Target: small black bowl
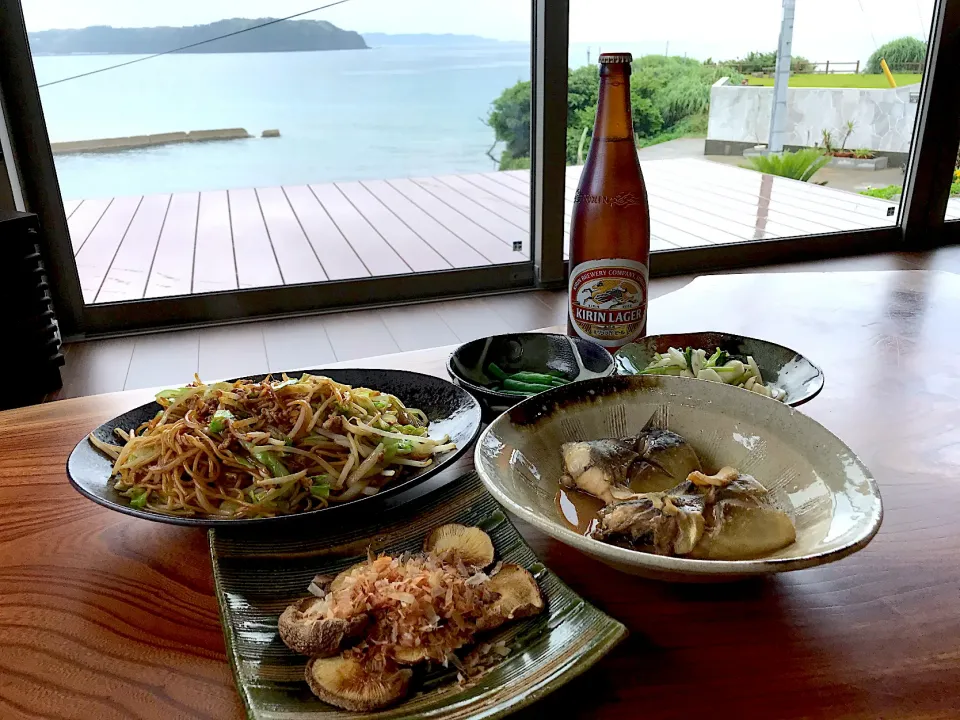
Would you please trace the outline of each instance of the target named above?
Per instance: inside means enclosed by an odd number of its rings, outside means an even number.
[[[494,336],[475,340],[460,346],[450,357],[447,364],[448,372],[454,383],[464,388],[477,398],[484,410],[484,420],[489,420],[526,398],[505,393],[488,388],[497,381],[486,373],[486,369],[491,362],[508,373],[524,371],[535,372],[558,371],[566,380],[573,381],[611,375],[615,368],[614,358],[605,348],[585,340],[558,334],[534,333],[521,333]]]

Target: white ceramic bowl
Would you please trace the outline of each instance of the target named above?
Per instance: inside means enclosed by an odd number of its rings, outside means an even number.
[[[488,490],[510,511],[556,539],[624,572],[653,578],[686,581],[721,580],[807,568],[841,559],[866,546],[879,529],[883,512],[878,488],[868,469],[844,443],[815,421],[788,406],[745,390],[716,383],[691,383],[679,378],[661,376],[605,377],[574,383],[527,399],[497,418],[482,434],[475,450],[475,465]],[[694,448],[707,469],[729,465],[754,476],[771,491],[772,502],[792,516],[797,530],[797,542],[765,558],[739,561],[703,560],[661,556],[615,546],[580,535],[566,524],[554,504],[561,470],[560,447],[563,442],[627,436],[647,427],[665,428],[681,434]]]

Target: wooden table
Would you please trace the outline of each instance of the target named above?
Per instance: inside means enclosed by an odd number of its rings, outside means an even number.
[[[960,718],[960,301],[960,277],[947,273],[907,271],[886,273],[733,275],[703,278],[651,304],[650,332],[720,329],[763,337],[801,350],[825,368],[825,391],[803,409],[849,443],[875,473],[884,499],[885,519],[879,534],[866,550],[831,566],[731,585],[670,585],[623,576],[521,525],[540,558],[582,595],[628,625],[632,635],[594,669],[526,711],[521,717],[688,718]],[[71,489],[64,474],[65,457],[92,427],[150,397],[138,391],[64,401],[0,413],[0,718],[164,718],[239,718],[243,714],[224,654],[204,532],[131,519],[91,504]],[[446,347],[349,363],[355,365],[407,368],[443,375]]]

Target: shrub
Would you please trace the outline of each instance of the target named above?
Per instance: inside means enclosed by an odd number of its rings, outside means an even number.
[[[832,134],[831,130],[825,129],[821,129],[821,138],[822,146],[824,150],[827,154],[831,154],[834,150]]]
[[[874,153],[872,150],[865,148],[860,148],[853,151],[855,158],[860,159],[871,159],[874,157]]]
[[[719,77],[728,76],[736,84],[744,78],[734,68],[702,64],[694,59],[651,55],[634,60],[631,81],[631,101],[633,129],[639,147],[651,144],[659,139],[672,139],[693,133],[705,133],[710,94],[710,87]],[[530,109],[530,82],[523,82],[506,89],[494,102],[487,123],[494,130],[497,141],[506,143],[501,160],[501,168],[506,169],[506,163],[515,163],[520,157],[529,157]],[[567,136],[566,155],[568,163],[578,163],[578,150],[585,154],[589,146],[595,117],[599,92],[599,72],[597,66],[585,66],[569,71],[568,80]]]
[[[777,52],[758,52],[752,51],[746,57],[728,61],[722,64],[738,67],[745,73],[759,72],[775,68]],[[814,63],[802,56],[791,56],[791,71],[795,73],[810,73],[814,71]]]
[[[507,143],[501,161],[501,170],[504,158],[530,157],[531,109],[531,82],[522,81],[509,88],[505,89],[493,103],[493,107],[486,122],[494,131],[496,140]]]
[[[710,95],[710,86],[704,83],[697,77],[688,74],[671,83],[657,94],[658,108],[665,124],[671,126],[686,117],[702,113],[709,107]]]
[[[882,199],[889,200],[896,195],[902,193],[902,186],[898,185],[888,185],[888,186],[877,188],[869,188],[860,192],[863,195]]]
[[[866,68],[867,73],[877,74],[882,72],[879,59],[884,58],[892,72],[917,71],[911,64],[924,62],[927,48],[926,43],[914,37],[905,36],[882,45],[870,56]]]
[[[902,193],[902,186],[898,185],[889,185],[881,188],[869,188],[860,192],[860,194],[881,199],[888,200],[892,199],[896,195]],[[955,176],[955,180],[951,183],[950,190],[950,196],[960,196],[960,177]]]
[[[760,72],[764,70],[775,66],[776,62],[776,52],[761,52],[751,51],[748,55],[743,58],[735,59],[732,63],[742,68],[744,72],[750,73],[755,72]]]
[[[842,151],[846,150],[845,146],[851,134],[854,132],[856,124],[854,120],[849,120],[844,124],[843,133],[843,138],[840,149]]]
[[[808,148],[792,152],[755,156],[748,159],[748,163],[742,166],[749,169],[753,169],[763,173],[807,182],[820,169],[829,162],[830,158],[818,149]]]
[[[795,73],[813,73],[815,69],[813,62],[802,56],[793,56],[791,59],[791,71]]]
[[[505,152],[501,156],[499,166],[499,170],[511,170],[530,169],[531,165],[531,157],[512,157]]]
[[[658,55],[648,55],[637,58],[632,65],[631,100],[634,132],[640,147],[691,134],[705,132],[711,85],[721,77],[728,76],[736,84],[744,77],[731,67],[703,64],[693,59]],[[588,128],[587,139],[591,137],[599,86],[599,77],[596,68],[579,68],[571,73],[570,109],[568,115],[567,153],[568,163],[577,162],[577,152],[584,127]],[[589,83],[590,94],[586,93],[585,82]],[[575,104],[581,106],[574,111]]]
[[[566,155],[568,164],[578,163],[578,151],[585,155],[589,147],[596,115],[599,92],[599,76],[595,68],[583,67],[572,72],[569,81]],[[631,86],[631,108],[634,134],[640,138],[650,137],[659,133],[664,124],[660,113],[651,100],[641,94],[638,88]]]

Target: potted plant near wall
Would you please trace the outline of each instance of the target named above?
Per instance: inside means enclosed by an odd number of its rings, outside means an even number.
[[[821,141],[824,154],[830,157],[829,166],[863,170],[878,170],[886,168],[888,161],[888,157],[878,157],[874,151],[864,148],[853,150],[846,149],[846,145],[856,126],[855,122],[851,120],[844,124],[841,143],[839,148],[834,146],[833,134],[831,130],[825,129],[821,130]]]

